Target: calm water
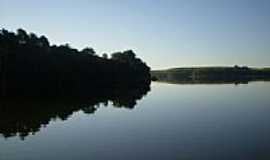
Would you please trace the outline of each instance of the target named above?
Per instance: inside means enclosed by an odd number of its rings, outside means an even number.
[[[8,112],[6,108],[0,110],[3,113],[12,113],[8,117],[16,117],[9,120],[1,118],[0,127],[0,160],[40,160],[57,159],[70,160],[79,159],[83,160],[94,159],[102,160],[111,159],[148,159],[162,159],[176,159],[207,160],[212,159],[223,160],[239,160],[270,159],[270,82],[253,82],[248,84],[234,85],[235,84],[195,85],[182,85],[159,83],[152,83],[151,90],[145,97],[137,101],[137,105],[130,107],[114,107],[111,102],[106,106],[103,104],[94,107],[95,112],[93,113],[93,106],[89,108],[84,108],[84,111],[77,109],[73,109],[61,116],[57,116],[48,111],[49,119],[44,116],[42,120],[34,123],[27,120],[29,113],[21,112]],[[19,130],[11,127],[20,127],[21,136],[14,135],[14,131]],[[37,115],[33,113],[32,117],[41,118]],[[27,135],[32,132],[34,135]],[[24,124],[19,124],[22,120]],[[6,126],[11,128],[1,128]],[[30,108],[27,112],[31,112]],[[26,125],[33,125],[30,127]]]

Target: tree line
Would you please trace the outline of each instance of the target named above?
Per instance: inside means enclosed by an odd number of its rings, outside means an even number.
[[[89,47],[79,50],[71,47],[67,44],[63,45],[51,45],[49,41],[44,35],[38,36],[33,33],[28,33],[22,29],[18,29],[16,33],[3,29],[0,32],[0,96],[82,96],[86,96],[91,92],[99,92],[99,89],[103,87],[109,88],[126,87],[137,85],[149,85],[151,81],[150,70],[149,66],[139,58],[137,58],[133,50],[128,50],[121,52],[112,53],[110,57],[106,54],[98,56],[93,48]]]
[[[250,81],[258,81],[265,80],[269,81],[270,77],[270,70],[267,68],[250,68],[246,66],[241,67],[237,65],[236,65],[232,67],[206,67],[184,68],[174,68],[166,70],[161,70],[151,71],[152,79],[152,80],[159,81],[163,81],[175,83],[236,83],[234,84],[243,83],[247,83]]]

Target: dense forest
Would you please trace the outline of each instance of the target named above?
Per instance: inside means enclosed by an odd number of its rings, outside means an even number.
[[[81,50],[70,47],[68,44],[64,45],[51,45],[45,36],[38,36],[33,33],[28,33],[22,29],[18,29],[16,33],[3,29],[0,32],[0,97],[7,96],[87,96],[94,92],[102,92],[102,88],[109,88],[113,89],[118,88],[127,88],[131,86],[143,85],[147,86],[151,83],[150,68],[141,59],[137,58],[135,54],[132,50],[128,50],[121,52],[112,53],[110,58],[105,52],[102,56],[98,56],[93,48],[87,47]]]
[[[251,68],[244,66],[245,67],[240,67],[236,65],[233,67],[208,67],[186,68],[174,68],[166,70],[159,70],[151,71],[152,79],[156,81],[159,81],[175,83],[190,84],[195,83],[236,83],[234,84],[243,83],[248,83],[249,81],[266,80],[270,80],[270,68]]]

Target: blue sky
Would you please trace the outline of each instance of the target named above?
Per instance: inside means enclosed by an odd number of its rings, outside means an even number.
[[[181,66],[220,66],[229,65],[270,66],[270,0],[75,0],[48,0],[44,1],[38,0],[0,0],[0,27],[15,31],[18,28],[23,28],[29,31],[46,35],[52,43],[57,44],[69,43],[73,47],[80,49],[87,46],[93,47],[100,54],[105,53],[110,53],[127,49],[132,49],[145,61],[154,69],[158,69]]]

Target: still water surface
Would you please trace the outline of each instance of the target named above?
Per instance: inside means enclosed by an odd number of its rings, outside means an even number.
[[[101,103],[94,114],[87,114],[81,110],[75,111],[67,118],[52,118],[48,124],[42,127],[32,135],[28,135],[23,138],[19,136],[4,136],[0,132],[0,160],[44,160],[53,159],[72,160],[77,159],[84,160],[95,159],[99,160],[114,159],[148,159],[162,160],[166,159],[217,160],[228,159],[233,160],[270,159],[270,82],[251,82],[253,83],[237,85],[231,84],[183,85],[160,83],[152,83],[150,92],[143,98],[137,101],[137,105],[133,108],[125,108],[113,107],[112,102],[106,106]]]

